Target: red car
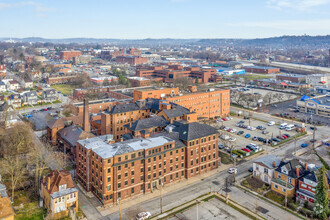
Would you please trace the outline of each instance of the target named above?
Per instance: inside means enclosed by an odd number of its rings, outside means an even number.
[[[226,131],[230,132],[232,129],[230,128]]]
[[[282,136],[285,140],[287,137],[286,135],[282,135]]]
[[[45,108],[44,111],[47,111],[49,109]]]
[[[246,148],[242,148],[243,151],[250,152],[251,150]]]
[[[227,121],[227,119],[226,118],[222,118],[223,121]]]

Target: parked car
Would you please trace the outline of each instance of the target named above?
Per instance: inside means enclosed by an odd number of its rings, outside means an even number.
[[[316,142],[316,139],[311,139],[310,142],[312,143]]]
[[[271,139],[276,142],[280,142],[280,139],[276,138]]]
[[[255,135],[252,139],[253,141],[254,139],[254,141],[258,139],[257,135],[256,137]]]
[[[288,138],[291,136],[288,134],[283,134]]]
[[[233,128],[233,130],[232,128],[230,132],[232,133],[235,133],[237,130]]]
[[[242,124],[246,122],[245,121],[242,120],[238,123]]]
[[[236,140],[236,138],[233,137],[228,140],[231,142],[237,141]]]
[[[244,134],[244,131],[241,131],[237,132],[237,135],[241,135]]]
[[[257,126],[257,129],[261,130],[265,130],[266,128],[262,126]]]
[[[247,148],[242,148],[243,151],[250,152],[251,150]]]
[[[304,147],[308,147],[308,144],[307,143],[303,143],[302,142],[301,147],[306,148]]]
[[[244,116],[244,119],[249,119],[249,117],[248,116]]]
[[[254,131],[252,130],[256,130],[256,128],[252,126],[251,125],[250,130]]]
[[[246,138],[250,138],[252,136],[250,134],[246,134],[245,137]]]
[[[317,130],[317,127],[314,126],[313,128],[311,125],[310,129],[313,130]]]
[[[151,217],[151,213],[149,212],[142,212],[138,214],[136,218],[138,220],[143,220],[147,219]]]
[[[229,168],[228,173],[233,174],[233,173],[237,173],[237,168]]]
[[[218,143],[219,150],[220,149],[224,149],[224,145],[220,143]]]
[[[268,124],[268,126],[272,126],[276,124],[275,123],[274,121],[269,121]]]
[[[262,134],[268,134],[270,132],[265,130],[264,130],[263,129]]]
[[[281,136],[285,139],[289,138],[285,135],[283,135]]]
[[[247,170],[250,172],[253,172],[253,167],[251,167]]]

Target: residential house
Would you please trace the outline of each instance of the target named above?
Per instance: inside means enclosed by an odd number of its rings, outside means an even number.
[[[300,179],[299,179],[298,183],[298,187],[296,193],[296,198],[301,201],[307,201],[310,203],[314,203],[316,187],[318,183],[318,177],[317,175],[319,171],[317,170],[313,170],[308,174]],[[329,185],[328,192],[328,198],[330,198],[330,171],[327,171],[326,175],[328,184]]]
[[[277,156],[273,155],[269,155],[256,160],[253,164],[253,176],[260,178],[263,182],[268,183],[270,186],[271,182],[271,181],[274,176],[274,170],[277,168],[281,161],[281,158]]]
[[[8,90],[18,90],[20,86],[19,87],[19,82],[16,80],[10,80],[8,83]]]
[[[42,93],[42,98],[44,101],[45,102],[55,102],[58,98],[58,97],[57,93],[55,89],[46,89],[48,90],[44,90]]]
[[[27,92],[23,94],[23,102],[26,106],[27,104],[30,105],[36,105],[38,101],[38,97],[36,92],[34,91],[30,91],[32,92]]]
[[[10,124],[13,124],[17,122],[17,113],[14,109],[12,105],[11,105],[6,102],[5,102],[0,105],[0,123],[5,123],[5,127],[10,126]]]
[[[44,205],[53,218],[57,219],[62,218],[68,216],[70,211],[72,210],[78,211],[78,191],[75,187],[70,173],[68,171],[64,170],[61,171],[53,170],[47,176],[43,178],[41,186],[41,197],[44,203]]]
[[[3,220],[14,220],[14,216],[15,214],[12,206],[11,201],[8,195],[6,188],[6,186],[0,183],[0,219]]]
[[[1,105],[6,101],[6,97],[4,95],[0,95],[0,105]]]
[[[283,161],[280,162],[279,166],[275,169],[274,176],[274,177],[271,182],[271,190],[272,190],[276,192],[285,196],[286,195],[289,197],[293,197],[295,194],[295,188],[297,187],[299,179],[308,174],[307,165],[302,164],[298,159],[293,159],[287,162]]]
[[[0,81],[0,92],[6,92],[7,91],[6,84],[2,81]]]
[[[14,106],[12,107],[17,108],[21,107],[21,101],[22,103],[21,96],[18,94],[13,94],[9,96],[7,100],[8,104]]]
[[[32,88],[33,88],[33,81],[30,79],[24,79],[24,85],[23,85],[25,89]]]

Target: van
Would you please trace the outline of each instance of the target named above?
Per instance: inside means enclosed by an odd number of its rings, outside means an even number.
[[[287,125],[287,123],[283,123],[280,125],[280,129],[285,129]]]
[[[295,126],[292,124],[288,125],[287,125],[285,129],[287,131],[293,130]]]
[[[275,125],[275,122],[273,121],[269,121],[268,123],[268,127],[269,126]]]

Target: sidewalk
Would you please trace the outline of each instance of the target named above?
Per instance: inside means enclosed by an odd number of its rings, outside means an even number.
[[[179,189],[187,186],[203,179],[211,176],[214,175],[219,172],[229,169],[233,165],[229,164],[227,165],[223,164],[217,169],[211,171],[189,179],[184,179],[177,182],[164,187],[163,188],[163,196],[166,194]],[[154,191],[154,192],[146,194],[142,194],[136,197],[131,198],[123,201],[121,205],[121,210],[123,210],[135,205],[152,199],[160,196],[160,190],[159,190]],[[112,205],[107,205],[104,207],[99,206],[95,208],[100,212],[102,216],[106,216],[108,215],[119,211],[119,207],[118,205],[114,205],[110,204]]]

